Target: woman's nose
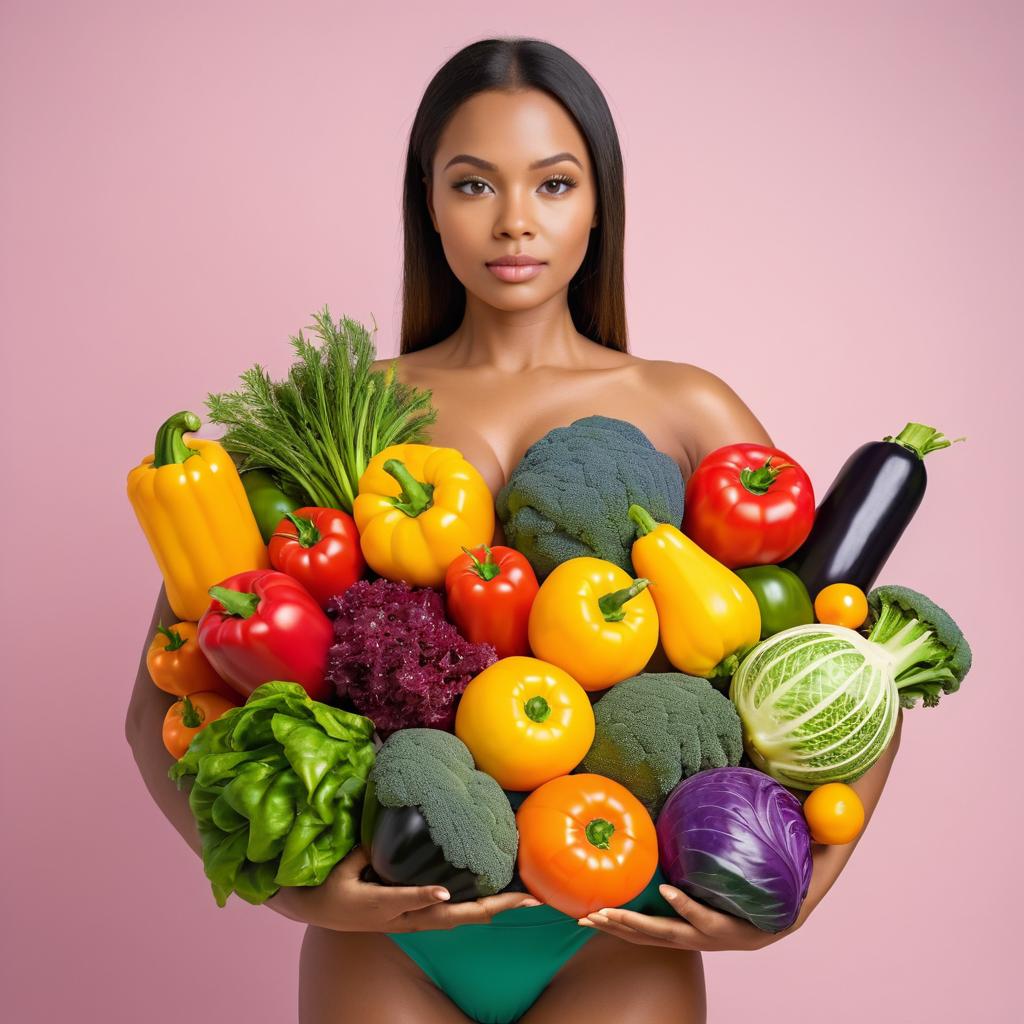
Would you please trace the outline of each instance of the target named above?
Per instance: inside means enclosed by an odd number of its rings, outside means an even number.
[[[533,235],[535,227],[529,205],[529,198],[523,189],[512,188],[506,191],[500,202],[498,214],[495,224],[495,233],[500,236],[518,237],[525,234]]]

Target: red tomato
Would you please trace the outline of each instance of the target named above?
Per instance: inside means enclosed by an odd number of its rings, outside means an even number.
[[[811,482],[805,471],[781,450],[750,443],[738,443],[719,448],[707,455],[691,476],[686,486],[682,530],[707,553],[727,567],[734,568],[781,562],[795,552],[807,537],[813,524],[815,505]]]
[[[269,542],[269,555],[272,566],[301,582],[325,610],[331,597],[342,593],[364,574],[366,565],[354,519],[343,511],[331,508],[304,507],[287,514],[278,524]]]
[[[528,641],[528,623],[530,610],[539,587],[534,571],[525,557],[512,547],[481,545],[471,551],[467,548],[448,565],[445,582],[448,614],[464,636],[473,643],[491,643],[495,648],[499,659],[514,656],[527,656],[531,653]]]

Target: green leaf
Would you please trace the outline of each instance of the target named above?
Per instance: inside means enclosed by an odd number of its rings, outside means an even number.
[[[375,727],[372,719],[318,702],[312,702],[311,707],[312,716],[328,736],[341,740],[353,740],[364,741],[371,740]]]
[[[307,724],[282,715],[275,715],[272,724],[275,736],[283,748],[285,757],[306,788],[307,795],[311,796],[327,772],[340,761],[347,761],[348,744],[328,737],[318,726]]]

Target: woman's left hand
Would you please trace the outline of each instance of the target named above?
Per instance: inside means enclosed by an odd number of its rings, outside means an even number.
[[[764,932],[748,922],[732,915],[719,912],[692,899],[679,889],[666,884],[660,887],[660,892],[683,919],[677,920],[616,908],[603,909],[578,920],[583,927],[590,926],[633,943],[699,951],[756,950],[764,947],[794,932],[801,921],[777,933]]]

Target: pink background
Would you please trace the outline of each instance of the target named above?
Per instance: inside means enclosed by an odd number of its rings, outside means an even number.
[[[491,34],[534,34],[569,49],[604,88],[622,138],[628,191],[627,298],[634,352],[701,364],[725,378],[811,474],[820,496],[851,449],[918,419],[969,441],[929,457],[929,494],[882,578],[932,593],[960,621],[976,652],[975,669],[958,695],[907,716],[903,746],[872,826],[843,876],[801,933],[754,955],[706,955],[712,1022],[1009,1021],[1018,942],[1020,790],[1011,783],[1020,712],[1011,605],[1020,606],[1019,475],[1007,442],[1019,404],[1020,282],[1024,166],[1020,3],[633,4],[599,13],[592,3],[521,3],[504,16],[475,1],[437,5],[45,3],[5,0],[0,18],[4,472],[3,667],[3,982],[6,1019],[174,1022],[231,1018],[268,1024],[294,1019],[300,926],[238,901],[218,910],[197,861],[148,799],[122,734],[125,709],[160,578],[124,494],[124,475],[149,450],[157,423],[177,408],[196,409],[256,360],[280,375],[290,361],[287,340],[321,305],[379,325],[379,351],[397,351],[401,168],[411,119],[428,78],[461,45]]]

